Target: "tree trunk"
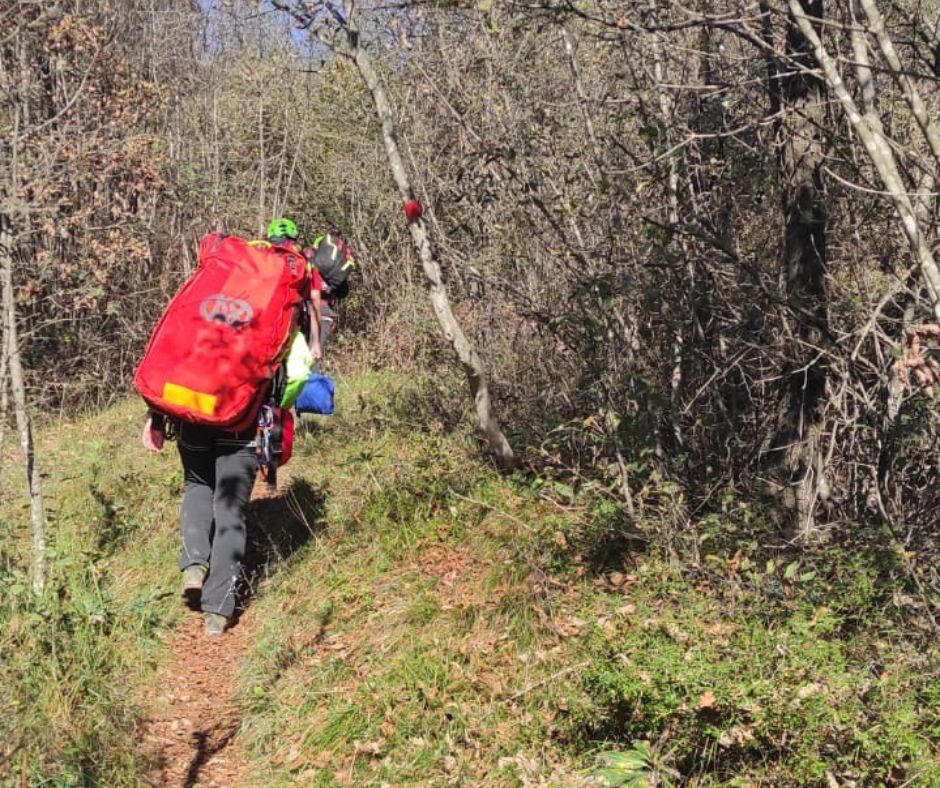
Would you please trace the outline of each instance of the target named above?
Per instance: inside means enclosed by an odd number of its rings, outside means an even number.
[[[453,314],[441,270],[434,253],[424,220],[420,217],[409,225],[412,240],[430,288],[430,302],[446,337],[454,349],[467,376],[474,402],[479,425],[501,467],[508,469],[514,464],[513,452],[492,410],[487,379],[481,360]],[[346,36],[349,47],[349,53],[373,98],[377,115],[381,123],[383,139],[391,171],[404,203],[414,199],[414,193],[399,152],[392,110],[383,85],[367,53],[359,44],[359,34],[347,16]]]
[[[884,21],[873,0],[859,0],[885,59],[889,67],[892,78],[901,89],[905,100],[918,126],[921,130],[929,146],[936,165],[940,166],[940,129],[930,116],[929,111],[922,99],[912,78],[907,74],[891,39],[886,32]]]
[[[770,80],[771,102],[782,110],[777,128],[778,161],[783,186],[782,205],[784,220],[783,271],[793,324],[790,333],[795,347],[789,349],[786,399],[772,449],[787,508],[791,511],[797,535],[804,540],[813,532],[815,506],[824,471],[819,445],[822,428],[822,411],[827,379],[827,362],[820,351],[828,326],[826,283],[826,212],[821,178],[826,92],[824,81],[812,71],[812,47],[798,25],[789,26],[786,44],[788,63],[774,65]],[[821,19],[823,0],[796,0],[804,14]]]
[[[31,422],[28,412],[25,385],[17,334],[15,304],[12,271],[12,237],[7,216],[0,214],[0,274],[2,289],[5,342],[10,384],[21,445],[23,452],[30,499],[30,520],[33,545],[32,568],[32,586],[35,593],[40,594],[45,590],[46,560],[45,518],[41,482],[38,465],[36,461]]]
[[[587,95],[584,90],[574,48],[564,22],[559,25],[560,38],[564,47],[575,92],[593,155],[595,172],[587,169],[593,183],[600,177],[606,177],[605,167],[594,126]]]
[[[940,270],[926,237],[918,221],[917,210],[911,199],[898,167],[896,156],[881,127],[880,119],[860,112],[839,72],[837,65],[824,46],[801,5],[801,0],[789,0],[791,11],[801,32],[812,46],[816,60],[822,69],[827,83],[842,107],[851,125],[863,143],[864,148],[877,172],[899,216],[901,227],[908,241],[912,254],[917,262],[923,275],[935,319],[940,322]]]

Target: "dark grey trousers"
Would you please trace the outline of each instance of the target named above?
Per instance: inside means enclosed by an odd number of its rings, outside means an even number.
[[[325,352],[327,342],[332,333],[335,319],[333,310],[325,300],[321,305],[321,320],[319,336],[321,349]]]
[[[196,563],[207,567],[208,571],[202,591],[201,610],[231,617],[234,612],[237,588],[247,543],[246,509],[257,471],[254,431],[232,434],[184,423],[180,425],[178,445],[184,471],[184,493],[180,514],[180,528],[182,541],[181,570]]]

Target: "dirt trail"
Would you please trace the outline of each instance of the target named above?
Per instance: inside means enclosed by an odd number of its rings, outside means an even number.
[[[158,671],[146,697],[149,714],[141,726],[141,738],[145,755],[156,765],[146,777],[148,785],[170,788],[232,788],[240,783],[244,770],[236,739],[241,722],[234,699],[236,677],[256,629],[254,616],[249,606],[222,636],[205,635],[202,612],[187,611],[184,622],[168,636],[168,653],[164,664]],[[252,493],[252,503],[270,501],[283,495],[290,483],[290,476],[282,473],[279,477],[277,492],[271,492],[259,478]]]
[[[227,788],[238,784],[242,769],[233,743],[241,722],[233,702],[236,674],[241,663],[253,630],[251,611],[247,610],[233,627],[221,636],[211,637],[204,634],[202,614],[190,611],[181,627],[174,632],[167,662],[158,672],[153,685],[152,715],[143,726],[143,741],[147,755],[153,758],[157,768],[148,776],[150,784],[157,786]]]

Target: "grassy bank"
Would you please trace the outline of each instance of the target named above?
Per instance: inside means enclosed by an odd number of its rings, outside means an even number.
[[[550,486],[528,477],[499,478],[474,455],[462,430],[446,435],[450,420],[386,377],[356,379],[356,406],[317,426],[299,449],[303,476],[321,494],[312,521],[314,537],[254,603],[269,623],[242,676],[246,731],[257,764],[255,784],[538,784],[571,784],[594,772],[614,782],[628,774],[595,769],[598,751],[629,752],[646,740],[645,776],[665,783],[796,785],[930,784],[940,780],[937,757],[936,652],[919,599],[907,593],[900,557],[875,534],[850,549],[822,549],[797,556],[763,546],[774,541],[745,502],[727,499],[723,510],[699,524],[700,557],[679,567],[654,549],[657,521],[630,526],[608,502],[543,494]]]
[[[501,477],[477,454],[471,430],[440,404],[436,383],[408,384],[391,375],[369,373],[344,378],[338,414],[309,424],[291,463],[291,489],[280,499],[252,503],[251,613],[262,625],[240,672],[241,751],[250,759],[249,785],[572,785],[593,775],[604,784],[769,785],[940,785],[937,648],[929,634],[928,609],[905,585],[901,558],[876,535],[844,548],[793,555],[763,546],[773,541],[746,502],[731,500],[698,526],[699,557],[669,561],[656,550],[657,518],[630,524],[611,503],[527,476]],[[140,407],[129,405],[41,436],[52,512],[53,592],[40,603],[31,601],[22,572],[26,514],[9,464],[3,472],[2,685],[15,689],[0,700],[3,771],[32,784],[134,784],[143,766],[131,733],[137,713],[128,686],[145,684],[177,617],[175,512],[181,482],[174,454],[151,458],[137,449]]]
[[[160,637],[180,615],[175,596],[175,513],[182,482],[174,456],[148,457],[139,447],[138,437],[143,411],[138,401],[91,418],[42,430],[38,438],[38,456],[44,479],[48,517],[49,592],[38,601],[28,589],[28,510],[16,456],[10,450],[4,454],[0,492],[0,680],[5,692],[0,693],[0,772],[16,785],[136,785],[141,764],[131,733],[138,714],[129,687],[147,679],[161,650]]]

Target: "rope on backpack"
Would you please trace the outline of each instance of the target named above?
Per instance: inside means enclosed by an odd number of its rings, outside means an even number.
[[[259,414],[256,438],[256,453],[259,471],[271,490],[276,489],[277,479],[277,470],[282,452],[282,430],[275,403],[271,401],[262,406]]]

